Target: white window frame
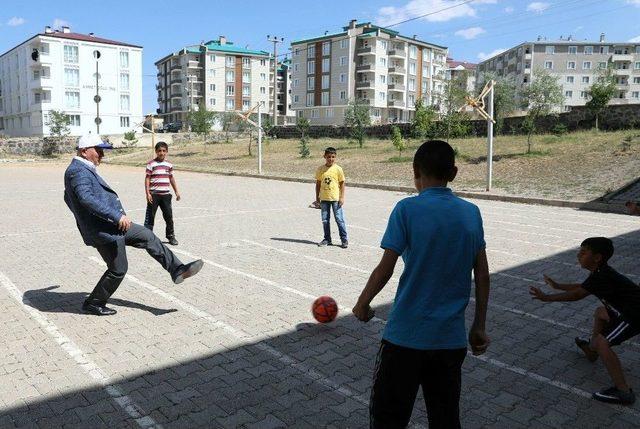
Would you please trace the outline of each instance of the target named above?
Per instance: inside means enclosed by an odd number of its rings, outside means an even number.
[[[590,76],[582,76],[581,83],[585,84],[589,84],[590,82]]]
[[[564,94],[565,98],[572,98],[573,94],[573,91],[571,90],[566,90]]]
[[[127,94],[120,94],[120,97],[119,110],[125,112],[129,112],[130,110],[130,96]]]
[[[584,70],[591,70],[592,68],[592,62],[590,61],[583,61],[582,68]]]
[[[551,55],[555,54],[555,46],[553,45],[546,45],[545,48],[545,54]]]
[[[568,46],[568,54],[571,55],[577,55],[578,51],[578,46]]]
[[[348,39],[343,39],[340,41],[340,45],[341,49],[347,49],[348,45]]]
[[[593,53],[593,46],[584,46],[583,51],[584,55],[592,55]]]
[[[323,56],[327,56],[331,54],[331,42],[329,41],[322,43],[322,54]]]
[[[308,60],[307,65],[307,74],[314,74],[315,72],[315,60]]]
[[[576,61],[567,61],[567,70],[575,70],[577,66]]]
[[[321,104],[322,106],[326,106],[330,104],[330,95],[329,91],[323,91],[321,94]]]
[[[129,128],[130,126],[130,118],[127,116],[120,116],[120,127],[123,128]]]
[[[341,73],[339,76],[339,83],[345,83],[346,81],[346,75],[345,73]]]
[[[120,68],[127,69],[129,69],[129,52],[127,51],[120,51],[119,56],[119,60]]]
[[[326,73],[330,72],[330,58],[323,58],[322,61],[322,73]]]
[[[553,61],[545,61],[544,64],[544,69],[549,70],[553,70]]]
[[[346,66],[347,64],[347,57],[345,56],[341,56],[339,60],[340,67],[341,66]]]
[[[572,85],[575,81],[574,76],[570,75],[566,76],[566,83],[571,83]]]
[[[65,44],[64,46],[63,44],[63,51],[64,53],[63,58],[65,63],[76,64],[80,63],[79,62],[79,47],[75,45],[69,45]]]

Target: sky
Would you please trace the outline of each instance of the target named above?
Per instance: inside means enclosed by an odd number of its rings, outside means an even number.
[[[92,31],[97,36],[143,46],[143,113],[155,112],[157,105],[155,61],[186,46],[215,39],[222,34],[237,45],[270,51],[273,45],[267,41],[267,34],[285,38],[278,48],[280,53],[287,52],[291,41],[320,36],[326,32],[339,32],[351,19],[387,26],[403,35],[449,47],[449,56],[457,60],[477,62],[523,42],[535,40],[539,35],[553,40],[572,35],[574,39],[597,41],[601,32],[605,33],[607,42],[640,41],[640,0],[399,0],[376,0],[358,1],[348,0],[296,1],[286,0],[269,2],[249,0],[222,1],[216,0],[191,0],[186,3],[162,0],[115,0],[96,2],[33,0],[23,2],[0,0],[0,49],[0,54],[40,32],[48,25],[57,28],[68,24],[72,31],[86,34]]]

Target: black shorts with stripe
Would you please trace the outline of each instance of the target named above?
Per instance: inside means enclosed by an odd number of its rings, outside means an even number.
[[[618,313],[607,307],[607,312],[609,316],[609,321],[606,325],[602,333],[605,337],[611,346],[615,346],[639,334],[640,334],[640,327],[632,325],[621,317]]]

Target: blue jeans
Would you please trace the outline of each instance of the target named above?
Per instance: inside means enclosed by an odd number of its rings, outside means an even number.
[[[321,201],[320,204],[321,212],[321,216],[324,232],[324,239],[331,242],[330,221],[330,211],[333,210],[334,215],[338,228],[340,237],[343,242],[348,240],[345,221],[342,208],[339,205],[339,201]]]

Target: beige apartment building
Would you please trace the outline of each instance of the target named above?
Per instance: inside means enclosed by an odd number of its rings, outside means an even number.
[[[350,100],[356,99],[369,106],[372,122],[379,124],[410,121],[413,116],[415,101],[422,98],[428,105],[439,106],[445,83],[447,48],[419,40],[415,37],[406,37],[395,31],[367,23],[358,24],[354,19],[341,32],[309,39],[292,42],[291,76],[292,107],[298,117],[306,117],[312,124],[343,125],[345,110]]]
[[[575,106],[584,106],[588,100],[588,91],[601,70],[611,66],[617,82],[617,92],[610,104],[619,104],[640,103],[640,43],[620,42],[605,42],[605,35],[601,34],[599,42],[581,41],[574,40],[570,37],[553,41],[546,40],[540,37],[534,42],[526,42],[482,62],[477,66],[477,74],[479,81],[484,73],[491,72],[513,79],[518,86],[525,85],[533,80],[533,70],[544,69],[556,76],[563,89],[565,100],[561,110],[568,111]]]
[[[196,109],[202,102],[209,111],[221,112],[239,110],[247,111],[258,103],[263,105],[262,113],[267,114],[273,111],[273,71],[271,55],[266,51],[252,50],[235,45],[221,35],[218,40],[187,47],[168,55],[156,62],[158,82],[156,86],[158,93],[158,113],[166,123],[181,121],[186,123],[189,112]]]

